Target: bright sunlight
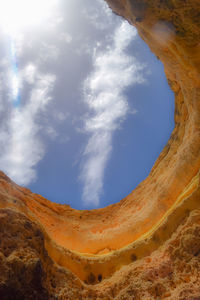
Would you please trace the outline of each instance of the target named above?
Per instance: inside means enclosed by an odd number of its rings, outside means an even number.
[[[13,36],[31,27],[40,25],[49,18],[49,16],[53,13],[56,3],[57,5],[58,0],[5,0],[0,0],[0,23],[6,33]]]

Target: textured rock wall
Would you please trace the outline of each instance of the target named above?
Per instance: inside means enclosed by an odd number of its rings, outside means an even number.
[[[106,0],[114,12],[122,16],[137,27],[140,35],[159,59],[163,62],[168,81],[175,95],[175,127],[168,143],[163,150],[146,180],[141,183],[133,192],[120,202],[102,209],[87,211],[72,210],[69,206],[52,203],[44,198],[16,185],[4,174],[0,172],[0,299],[141,299],[200,299],[200,197],[199,178],[200,156],[200,36],[200,4],[198,0]]]

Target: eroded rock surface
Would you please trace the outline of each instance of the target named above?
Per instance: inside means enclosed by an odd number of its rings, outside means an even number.
[[[199,177],[200,155],[200,0],[106,0],[112,9],[137,27],[140,35],[159,59],[163,62],[168,81],[175,94],[175,128],[168,143],[160,155],[149,175],[133,192],[120,202],[102,209],[87,211],[72,210],[69,206],[55,204],[28,190],[18,186],[5,175],[0,172],[0,299],[60,299],[192,299],[200,299],[200,198]]]

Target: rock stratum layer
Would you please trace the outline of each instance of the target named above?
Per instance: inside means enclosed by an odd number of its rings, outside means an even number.
[[[175,127],[167,144],[160,155],[146,180],[141,183],[132,193],[118,203],[102,209],[87,211],[72,210],[69,206],[53,203],[12,182],[4,173],[0,173],[0,300],[31,299],[136,299],[200,299],[200,194],[199,179],[200,157],[200,7],[199,0],[106,0],[115,13],[125,18],[132,24],[136,26],[140,35],[159,59],[163,62],[168,82],[175,95]]]

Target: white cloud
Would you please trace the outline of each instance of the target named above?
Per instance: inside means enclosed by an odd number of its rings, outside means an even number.
[[[81,12],[85,15],[85,16],[90,22],[91,24],[99,30],[103,30],[108,28],[108,24],[111,25],[113,21],[112,17],[111,19],[112,12],[113,11],[109,8],[107,3],[103,0],[96,0],[95,5],[90,5]],[[102,22],[102,20],[103,18],[104,22]]]
[[[45,108],[48,103],[51,99],[50,93],[53,87],[55,80],[55,76],[48,74],[44,75],[39,73],[35,75],[36,79],[29,98],[26,104],[22,107],[14,108],[10,116],[6,127],[2,130],[0,135],[1,147],[0,165],[2,170],[6,173],[17,183],[25,186],[36,179],[36,172],[34,168],[37,163],[41,160],[45,152],[43,144],[38,137],[38,133],[40,129],[40,126],[38,122],[38,116]],[[31,75],[27,80],[31,83],[34,67],[28,66],[25,71],[25,75],[28,69]]]
[[[57,132],[53,127],[49,126],[46,128],[45,127],[45,131],[48,136],[52,141],[56,139],[58,137],[58,133]]]
[[[104,52],[98,53],[95,49],[94,58],[94,72],[86,79],[84,88],[85,96],[85,101],[90,109],[91,113],[85,120],[85,132],[91,135],[84,151],[84,159],[80,177],[83,184],[83,200],[86,205],[89,204],[98,205],[100,196],[103,191],[103,181],[105,169],[112,150],[112,136],[114,131],[119,128],[121,123],[129,112],[129,106],[124,92],[128,86],[145,82],[142,72],[144,66],[136,60],[134,56],[127,55],[125,51],[129,44],[136,38],[137,34],[136,30],[126,22],[124,20],[115,31],[112,45],[106,48]]]
[[[71,43],[72,39],[72,36],[69,34],[65,32],[64,32],[60,34],[59,39],[59,40],[64,42],[67,43]]]
[[[35,65],[31,63],[29,63],[22,71],[20,75],[21,78],[22,76],[25,82],[26,80],[29,84],[33,84],[35,81],[37,73],[37,69]]]
[[[1,112],[0,125],[1,129],[0,136],[0,168],[17,183],[23,185],[27,185],[35,180],[37,176],[36,169],[36,165],[43,157],[45,153],[45,148],[44,141],[41,140],[41,131],[48,136],[48,138],[54,140],[58,135],[53,126],[44,126],[46,114],[45,113],[47,106],[52,99],[51,93],[56,77],[50,73],[51,68],[46,68],[49,62],[58,60],[60,53],[58,45],[48,42],[48,36],[44,39],[38,31],[36,36],[33,29],[30,35],[29,30],[23,30],[8,38],[5,36],[5,44],[8,49],[7,56],[0,61],[1,74],[0,75],[0,114]],[[54,15],[50,16],[46,27],[42,28],[43,32],[47,30],[54,34],[56,42],[59,40],[58,28],[62,21],[58,12],[54,12]],[[70,36],[63,33],[62,38],[65,42],[70,42]],[[17,97],[19,92],[20,96],[19,103],[14,107],[14,101]],[[31,57],[31,62],[24,67],[24,62]],[[64,116],[60,113],[59,121],[64,120]],[[17,68],[17,63],[20,67],[19,71]]]
[[[62,122],[69,118],[70,115],[69,112],[67,112],[55,111],[53,114],[54,119],[58,122]]]

